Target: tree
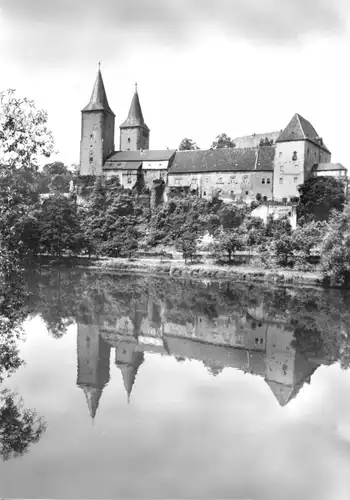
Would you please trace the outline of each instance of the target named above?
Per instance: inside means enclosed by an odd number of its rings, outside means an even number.
[[[194,254],[195,256],[197,246],[196,243],[196,236],[192,233],[185,233],[180,241],[178,242],[177,246],[182,252],[183,258],[185,259],[185,263],[187,263],[188,258],[192,261]]]
[[[263,138],[265,139],[262,138],[260,139],[259,146],[272,146],[274,143],[273,139],[268,139],[268,137]]]
[[[235,144],[231,138],[225,133],[222,133],[216,137],[216,139],[212,144],[211,148],[213,149],[230,148],[235,148]]]
[[[177,148],[181,151],[186,150],[196,150],[200,149],[197,145],[193,140],[188,138],[184,138],[180,143],[179,148]]]
[[[217,242],[214,246],[214,256],[218,261],[223,253],[227,254],[229,262],[231,262],[232,255],[237,251],[242,250],[244,247],[243,239],[242,235],[238,229],[234,229],[229,232],[221,234]]]
[[[61,257],[63,253],[67,251],[77,253],[80,249],[80,242],[83,236],[80,227],[79,220],[75,203],[69,199],[59,194],[56,194],[47,199],[44,203],[42,208],[40,237],[41,236],[40,242],[44,250],[50,254]]]
[[[17,97],[14,90],[10,90],[0,93],[0,165],[5,165],[8,170],[12,170],[22,168],[33,170],[37,170],[39,163],[41,157],[49,157],[54,151],[53,137],[47,126],[47,114],[45,111],[36,109],[34,102],[26,98],[21,98]]]
[[[24,408],[23,401],[15,393],[3,389],[0,393],[0,457],[5,461],[22,455],[28,452],[29,444],[37,443],[46,429],[46,424],[42,417],[38,416],[35,410],[31,410]]]
[[[345,287],[350,285],[350,210],[348,205],[344,212],[332,211],[323,239],[320,250],[321,256],[321,269],[326,283]]]
[[[337,179],[333,177],[311,177],[300,186],[298,188],[300,195],[299,202],[297,206],[297,215],[299,220],[304,223],[311,220],[320,221],[328,220],[332,210],[343,211],[345,201],[345,197],[343,181]]]

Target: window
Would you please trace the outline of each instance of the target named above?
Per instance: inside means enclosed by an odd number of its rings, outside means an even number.
[[[205,180],[206,183],[210,182],[209,181],[209,177],[206,177]]]
[[[280,172],[283,173],[284,173],[284,167],[282,164],[280,167]]]
[[[265,184],[265,178],[262,178],[262,184]]]
[[[236,183],[236,175],[232,175],[230,178],[230,182],[232,183]]]
[[[283,179],[281,176],[279,179],[279,183],[282,184],[283,184]]]
[[[279,157],[282,157],[282,152],[279,152]]]
[[[245,191],[245,194],[248,195],[250,193],[247,191]]]
[[[93,140],[93,134],[90,134],[90,139]]]
[[[267,184],[270,184],[271,183],[271,179],[269,178],[267,178]]]
[[[266,202],[267,200],[267,196],[263,196],[263,201]]]
[[[307,149],[307,154],[309,157],[310,151],[309,146]]]
[[[203,195],[206,196],[206,191],[205,192],[204,190]]]
[[[217,181],[217,183],[222,184],[223,182],[223,178],[221,177],[219,177]]]
[[[293,152],[292,161],[297,161],[298,157],[297,156],[297,151],[295,151]]]
[[[94,154],[90,153],[89,158],[89,162],[92,163],[93,163],[94,160],[93,155]]]
[[[294,177],[294,183],[297,183],[298,179],[298,177]]]
[[[132,142],[131,141],[130,137],[128,137],[128,143]]]
[[[180,178],[176,178],[175,180],[175,184],[178,185],[180,185],[182,179]]]
[[[132,182],[131,174],[129,172],[127,175],[127,182],[130,183]]]

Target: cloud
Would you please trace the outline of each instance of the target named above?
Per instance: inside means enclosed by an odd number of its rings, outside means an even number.
[[[215,31],[233,39],[243,39],[251,43],[278,44],[291,44],[309,36],[340,36],[346,32],[346,5],[345,0],[265,0],[103,0],[97,2],[93,0],[49,0],[2,0],[3,17],[11,24],[12,37],[8,44],[8,50],[25,64],[36,62],[50,64],[73,61],[80,57],[82,63],[87,59],[95,59],[100,55],[104,60],[126,52],[136,44],[149,42],[163,44],[174,48],[196,42],[198,36],[209,39]]]

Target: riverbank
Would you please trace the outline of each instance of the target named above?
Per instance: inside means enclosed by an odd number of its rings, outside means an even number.
[[[258,282],[262,282],[281,285],[310,286],[323,286],[322,274],[315,272],[305,272],[283,269],[268,269],[239,264],[230,266],[207,263],[185,264],[184,260],[164,260],[157,258],[140,258],[136,259],[116,258],[109,258],[91,259],[84,257],[63,257],[59,259],[48,256],[42,256],[37,260],[37,264],[41,267],[52,266],[61,266],[75,268],[87,269],[98,272],[102,272],[131,273],[132,272],[183,278],[217,280],[233,280],[239,282],[246,282],[251,283]]]
[[[275,270],[251,267],[242,265],[232,266],[227,266],[211,264],[186,264],[182,261],[170,261],[162,262],[158,259],[138,259],[134,261],[126,259],[119,258],[117,259],[107,259],[92,261],[88,268],[96,271],[131,272],[143,273],[161,275],[168,275],[172,277],[206,279],[218,280],[227,279],[243,282],[253,283],[258,281],[276,284],[322,286],[323,280],[320,273],[312,272],[301,272],[283,269]]]

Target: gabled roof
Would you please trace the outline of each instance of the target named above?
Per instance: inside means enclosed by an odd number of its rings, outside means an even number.
[[[318,134],[312,124],[300,115],[296,113],[291,120],[287,126],[280,134],[276,141],[277,142],[284,142],[304,140],[308,140],[316,144],[328,152],[330,152],[323,142],[322,138]]]
[[[150,130],[145,123],[143,116],[141,107],[137,90],[136,88],[135,90],[129,111],[127,119],[120,125],[120,128],[138,127],[142,127],[148,130]]]
[[[318,163],[313,166],[313,170],[320,171],[347,171],[347,170],[342,164],[338,163]]]
[[[82,112],[93,111],[106,111],[110,113],[115,116],[108,103],[105,89],[100,69],[99,69],[91,97],[88,105],[83,108]]]
[[[163,161],[170,160],[174,154],[176,150],[137,150],[133,151],[121,151],[115,152],[110,155],[107,160],[109,162],[117,162],[154,161]]]
[[[168,174],[188,173],[236,171],[251,171],[255,170],[262,171],[273,171],[274,147],[267,147],[243,148],[227,148],[208,150],[177,151],[172,165]]]

